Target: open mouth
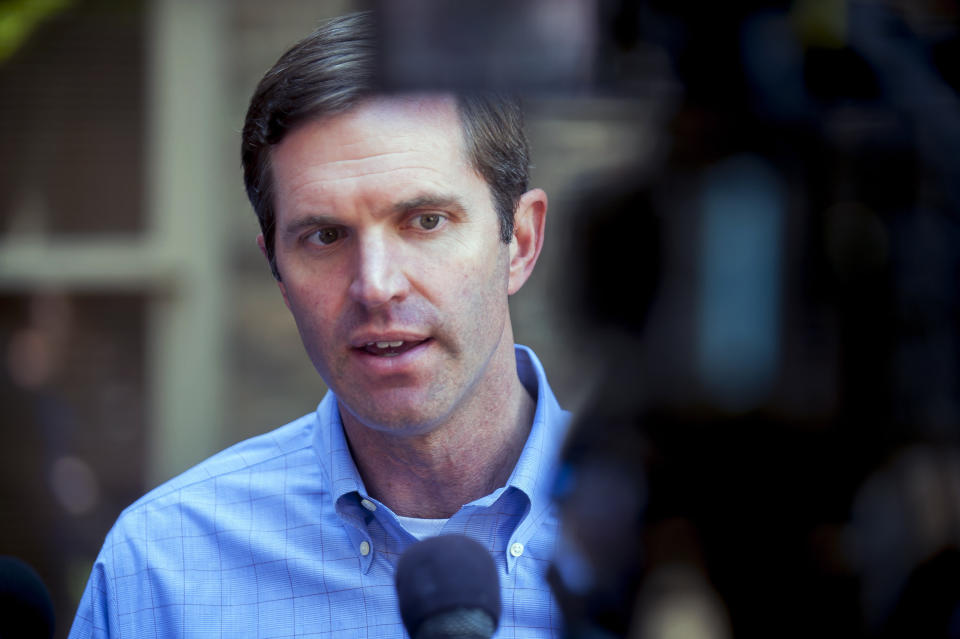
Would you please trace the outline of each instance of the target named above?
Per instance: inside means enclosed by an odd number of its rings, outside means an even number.
[[[398,340],[394,341],[381,341],[369,342],[359,349],[372,355],[384,357],[394,357],[402,354],[424,343],[429,340],[409,341]]]

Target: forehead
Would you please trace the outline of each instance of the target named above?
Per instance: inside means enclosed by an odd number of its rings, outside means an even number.
[[[325,186],[365,186],[392,181],[393,185],[416,181],[446,185],[460,176],[471,180],[479,177],[470,164],[464,149],[463,132],[455,98],[435,95],[410,95],[368,99],[346,112],[306,122],[293,129],[272,151],[272,164],[278,207],[283,209],[283,203]]]

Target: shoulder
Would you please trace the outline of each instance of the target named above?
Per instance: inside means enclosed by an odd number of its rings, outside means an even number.
[[[190,490],[201,485],[214,483],[237,476],[269,469],[279,463],[288,463],[290,458],[311,454],[312,438],[317,422],[316,413],[311,413],[274,430],[240,442],[216,454],[150,491],[129,507],[125,512],[138,509],[163,500],[171,494]]]
[[[200,535],[217,525],[214,520],[222,520],[241,504],[249,504],[276,492],[288,482],[293,482],[304,475],[314,476],[317,471],[316,455],[313,448],[313,436],[319,424],[315,413],[311,413],[272,431],[240,442],[214,455],[148,492],[121,513],[107,538],[108,545],[120,539],[147,539],[161,537],[165,531],[183,530],[186,525],[195,529]],[[317,483],[324,484],[320,478],[314,477]]]
[[[172,615],[179,618],[184,593],[192,587],[192,597],[201,598],[206,593],[219,602],[222,575],[240,576],[235,583],[246,583],[256,578],[252,572],[261,558],[273,556],[276,548],[288,542],[283,531],[298,529],[302,521],[324,522],[331,511],[328,482],[315,447],[316,433],[324,427],[316,412],[265,434],[238,443],[155,488],[124,510],[108,534],[92,571],[74,626],[78,638],[88,630],[110,629],[126,636],[144,636],[143,630]]]

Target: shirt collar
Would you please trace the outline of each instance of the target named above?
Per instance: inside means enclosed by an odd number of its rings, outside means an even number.
[[[314,435],[314,448],[318,456],[321,467],[327,476],[333,499],[335,503],[344,495],[355,492],[366,495],[365,487],[349,450],[339,411],[337,398],[333,392],[329,391],[318,406],[316,413],[317,423]]]
[[[513,487],[524,493],[530,501],[530,513],[539,514],[549,505],[550,492],[563,435],[570,415],[561,408],[550,388],[542,365],[531,349],[521,345],[514,345],[518,375],[523,385],[536,399],[536,408],[530,433],[516,465],[507,483],[507,487]],[[350,453],[339,412],[336,396],[330,390],[319,405],[316,412],[317,424],[314,435],[314,448],[331,487],[331,491],[335,502],[348,493],[356,492],[365,496],[365,487]],[[499,495],[503,488],[477,502],[483,502]]]
[[[532,525],[551,504],[550,498],[561,447],[569,420],[570,414],[561,408],[548,383],[542,364],[530,348],[515,344],[518,376],[525,387],[536,398],[536,408],[530,433],[516,465],[507,483],[507,487],[513,487],[523,492],[530,501],[530,515],[526,520]]]

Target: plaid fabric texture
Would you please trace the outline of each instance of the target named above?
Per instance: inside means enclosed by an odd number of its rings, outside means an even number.
[[[109,533],[94,566],[71,630],[70,638],[280,637],[405,637],[394,590],[394,570],[400,555],[415,541],[388,508],[368,495],[347,448],[335,397],[329,392],[314,412],[276,430],[235,445],[155,489],[125,510]],[[552,394],[539,361],[529,348],[516,346],[519,377],[538,400],[531,434],[507,485],[464,507],[449,519],[441,532],[466,534],[488,547],[500,571],[503,608],[497,637],[558,637],[561,633],[560,612],[544,578],[557,543],[558,522],[549,498],[557,456],[569,419]]]

